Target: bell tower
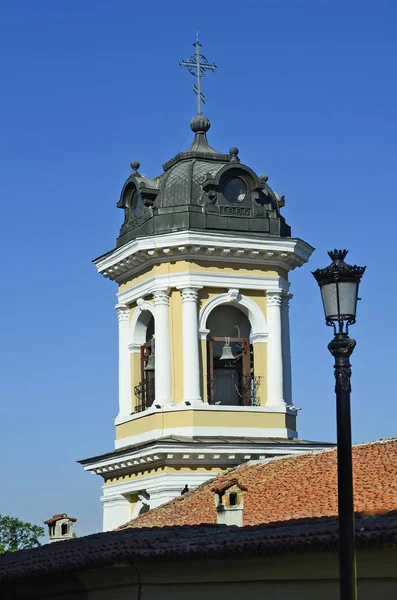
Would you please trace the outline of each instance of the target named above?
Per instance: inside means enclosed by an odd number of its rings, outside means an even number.
[[[198,114],[190,121],[194,139],[187,151],[179,153],[164,164],[162,173],[152,178],[139,174],[140,164],[134,160],[117,205],[124,217],[115,248],[94,261],[99,273],[118,284],[116,308],[119,328],[119,395],[115,449],[109,453],[80,461],[85,469],[103,477],[104,529],[112,529],[148,510],[161,504],[217,475],[221,471],[245,461],[323,447],[327,445],[298,439],[296,423],[297,411],[292,400],[288,305],[291,297],[288,273],[308,261],[314,248],[298,238],[291,237],[291,230],[281,213],[285,200],[268,185],[268,175],[256,173],[241,161],[236,146],[227,153],[215,151],[206,140],[211,123],[201,112],[202,101],[201,78],[207,71],[216,69],[202,56],[197,38],[193,57],[182,62],[197,79]]]

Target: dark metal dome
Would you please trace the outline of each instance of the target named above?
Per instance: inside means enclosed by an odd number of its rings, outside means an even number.
[[[125,217],[117,242],[120,246],[135,238],[189,229],[210,231],[260,234],[285,237],[290,237],[290,229],[280,214],[280,209],[284,204],[284,198],[280,196],[267,185],[267,176],[257,176],[255,172],[247,166],[240,163],[236,146],[231,148],[229,154],[219,153],[208,144],[206,133],[210,128],[210,121],[203,115],[196,115],[192,120],[190,126],[195,135],[193,142],[186,152],[181,152],[163,165],[164,172],[152,180],[138,173],[139,164],[137,160],[131,164],[133,171],[123,187],[118,207],[124,209]]]

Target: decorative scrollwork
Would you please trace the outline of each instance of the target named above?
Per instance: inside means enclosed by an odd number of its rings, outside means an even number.
[[[270,307],[280,307],[282,303],[283,297],[281,292],[266,291],[268,292],[266,293],[267,299],[267,306]]]
[[[183,288],[181,291],[182,298],[182,302],[197,302],[198,298],[198,291],[196,288],[186,287],[188,288]]]
[[[335,391],[341,390],[341,391],[349,393],[351,392],[351,385],[350,381],[351,375],[351,367],[349,359],[355,347],[356,343],[354,339],[348,337],[346,333],[338,333],[328,345],[329,350],[335,359],[334,372],[336,384],[335,385]]]
[[[237,301],[239,296],[239,289],[235,288],[230,288],[228,291],[228,298],[230,302],[233,301]]]
[[[155,306],[162,305],[167,305],[168,307],[169,301],[169,291],[168,289],[166,290],[155,290],[153,293],[153,301]]]
[[[339,366],[335,368],[334,372],[335,376],[335,391],[338,391],[340,388],[342,391],[350,393],[351,391],[351,367],[341,367]]]

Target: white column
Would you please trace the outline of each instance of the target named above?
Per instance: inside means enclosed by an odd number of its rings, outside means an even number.
[[[288,293],[282,296],[281,315],[282,341],[283,378],[284,398],[287,405],[292,405],[292,381],[291,364],[290,341],[289,310],[289,301],[293,295]]]
[[[117,303],[116,308],[118,314],[119,330],[119,416],[125,416],[130,415],[132,410],[131,399],[130,361],[128,346],[129,320],[129,310],[127,305]]]
[[[267,371],[268,387],[268,400],[266,406],[280,407],[285,408],[285,403],[283,397],[283,367],[282,344],[281,314],[282,292],[267,291],[267,317],[269,334],[268,339],[268,367]]]
[[[181,289],[182,301],[182,318],[183,340],[183,378],[184,394],[183,401],[191,406],[203,404],[200,387],[200,367],[199,350],[198,327],[198,314],[197,310],[198,288],[187,287]]]
[[[103,504],[103,531],[110,531],[126,523],[131,520],[131,504],[124,496],[119,494],[120,495],[102,496],[101,501]]]
[[[155,311],[155,398],[154,405],[161,407],[172,403],[171,366],[170,331],[169,328],[169,291],[167,287],[166,289],[155,290],[153,294]]]

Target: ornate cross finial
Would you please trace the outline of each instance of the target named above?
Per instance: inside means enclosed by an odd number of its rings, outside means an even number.
[[[201,90],[201,78],[209,71],[215,71],[217,67],[215,64],[210,64],[205,56],[200,53],[200,49],[201,45],[199,41],[198,31],[196,34],[196,40],[193,45],[195,48],[195,55],[192,55],[187,61],[181,60],[179,64],[182,67],[187,67],[188,71],[195,77],[196,77],[197,83],[193,85],[193,90],[197,96],[197,113],[202,115],[202,104],[205,104],[205,97]]]

